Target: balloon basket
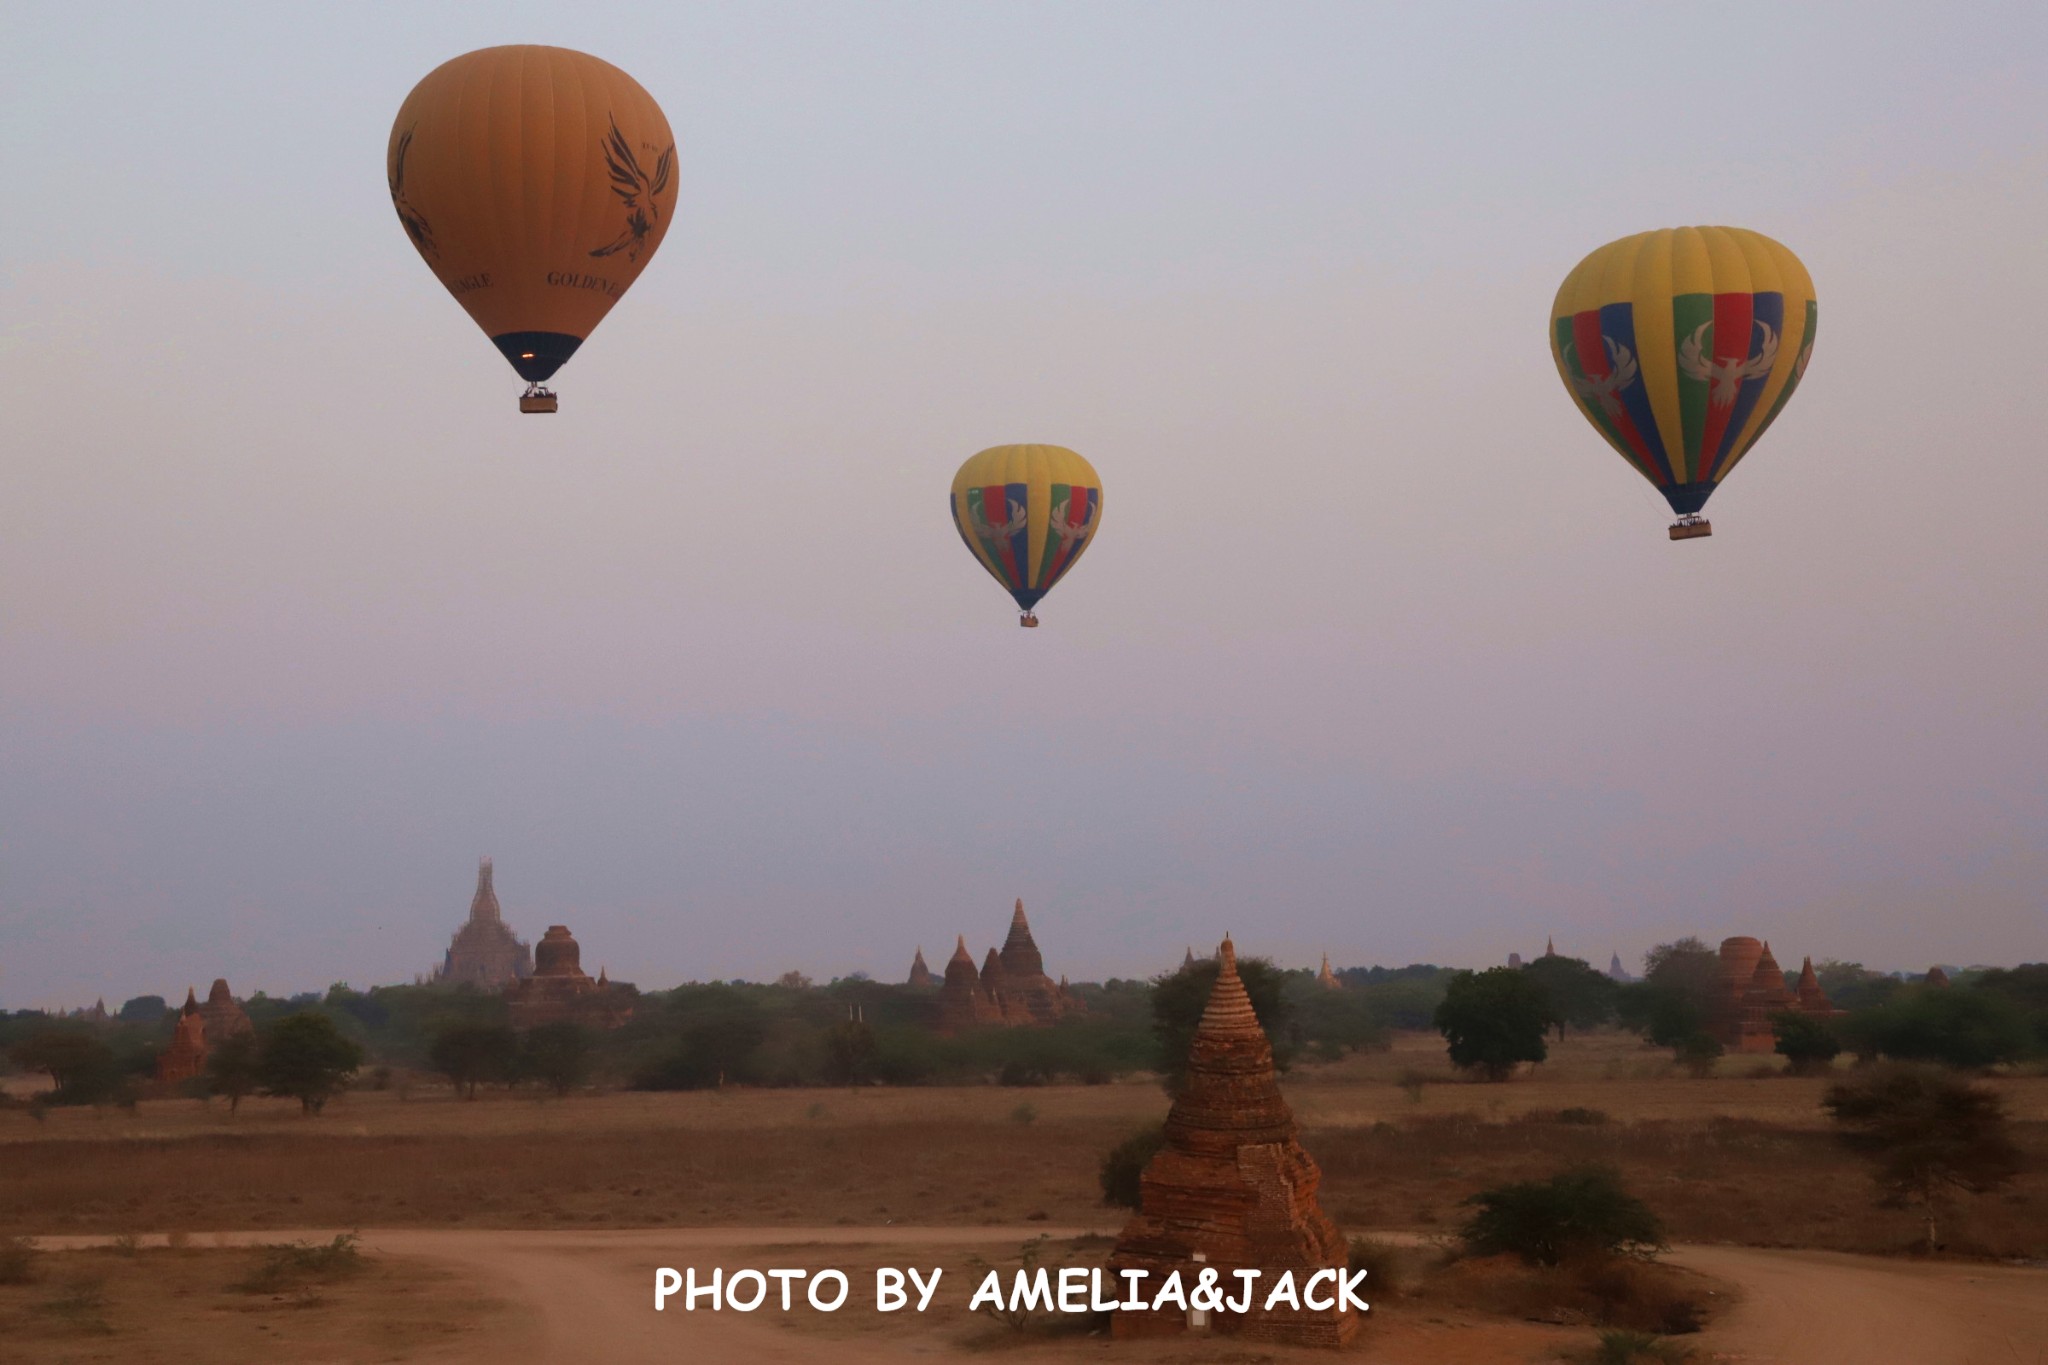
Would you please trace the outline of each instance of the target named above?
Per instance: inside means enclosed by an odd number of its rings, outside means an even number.
[[[521,396],[519,402],[520,413],[556,413],[558,409],[558,398],[554,392],[534,385]]]
[[[1695,516],[1682,517],[1669,527],[1670,540],[1677,541],[1711,536],[1712,532],[1711,523],[1703,518]]]
[[[1026,628],[1035,628],[1039,627],[1039,621],[1035,614],[1030,612],[1025,612],[1020,615],[1019,626]]]

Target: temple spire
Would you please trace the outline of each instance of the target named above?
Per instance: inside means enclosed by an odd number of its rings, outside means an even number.
[[[493,887],[493,860],[487,856],[480,860],[477,885],[469,915],[471,921],[487,920],[499,922],[502,918],[502,911]]]
[[[1197,1030],[1198,1034],[1227,1035],[1263,1032],[1238,972],[1236,954],[1232,941],[1227,934],[1218,950],[1219,973]]]

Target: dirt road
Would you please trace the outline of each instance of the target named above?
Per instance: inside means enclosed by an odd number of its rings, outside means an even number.
[[[830,1264],[843,1252],[847,1261],[915,1261],[917,1250],[1011,1245],[1047,1231],[1060,1238],[1075,1229],[1019,1228],[672,1229],[629,1231],[370,1230],[362,1234],[366,1250],[447,1263],[521,1308],[520,1359],[540,1365],[672,1360],[800,1365],[822,1358],[863,1365],[951,1355],[944,1337],[800,1332],[777,1324],[779,1314],[693,1313],[652,1311],[655,1267]],[[1685,1246],[1671,1260],[1740,1285],[1745,1299],[1693,1343],[1704,1360],[1779,1365],[2048,1365],[2048,1270],[1977,1265],[1912,1263],[1830,1253]],[[1095,1340],[1004,1353],[1018,1361],[1096,1356],[1103,1346]],[[269,1233],[200,1238],[227,1244],[331,1233]],[[1369,1328],[1364,1353],[1388,1365],[1431,1365],[1428,1360],[1398,1361],[1372,1348]],[[855,1302],[872,1295],[872,1277],[866,1271],[852,1276]],[[1210,1353],[1182,1340],[1174,1358],[1199,1360]],[[943,1293],[963,1299],[969,1289],[947,1280]],[[425,1357],[450,1363],[472,1358],[458,1353]],[[1157,1351],[1142,1349],[1117,1354],[1150,1360]],[[46,1246],[99,1239],[49,1238]]]

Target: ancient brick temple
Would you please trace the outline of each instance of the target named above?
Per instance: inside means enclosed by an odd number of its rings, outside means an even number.
[[[188,987],[188,997],[179,1014],[173,1041],[157,1058],[154,1080],[159,1088],[169,1090],[198,1076],[204,1067],[207,1050],[207,1042],[204,1017],[193,990]]]
[[[520,1030],[548,1023],[570,1022],[593,1028],[611,1029],[623,1025],[632,1015],[632,999],[627,992],[610,984],[603,971],[595,982],[580,967],[580,947],[565,925],[551,925],[533,950],[533,972],[512,983],[506,990],[509,1023]]]
[[[1338,990],[1342,988],[1342,983],[1333,972],[1327,952],[1322,954],[1321,966],[1316,978],[1317,985],[1329,990]]]
[[[1064,1015],[1085,1012],[1085,1004],[1071,993],[1064,978],[1056,983],[1047,975],[1020,898],[1015,905],[1008,933],[1001,950],[991,947],[978,973],[960,935],[953,958],[948,962],[939,995],[938,1026],[948,1034],[978,1024],[998,1023],[1013,1026],[1048,1026]],[[921,951],[913,965],[912,984],[917,984],[916,970],[923,965]]]
[[[254,1031],[252,1023],[242,1006],[232,995],[225,978],[217,978],[212,985],[207,1001],[199,1007],[204,1025],[205,1038],[208,1046],[216,1045],[229,1037]]]
[[[1821,989],[1809,958],[1805,959],[1795,987],[1789,985],[1768,944],[1751,937],[1738,936],[1725,939],[1721,945],[1716,997],[1708,1026],[1728,1052],[1743,1054],[1772,1054],[1775,1050],[1775,1035],[1770,1016],[1790,1009],[1826,1018],[1838,1014]]]
[[[1166,1144],[1142,1173],[1140,1209],[1123,1230],[1108,1264],[1112,1271],[1145,1269],[1155,1287],[1176,1270],[1185,1284],[1194,1280],[1197,1252],[1235,1290],[1234,1270],[1258,1268],[1268,1289],[1284,1271],[1292,1271],[1297,1289],[1314,1271],[1346,1267],[1348,1244],[1316,1200],[1321,1172],[1299,1143],[1297,1126],[1277,1086],[1271,1049],[1238,975],[1234,947],[1227,937],[1219,949],[1219,974],[1192,1044],[1186,1086],[1173,1105],[1165,1125]],[[1361,1326],[1354,1311],[1277,1308],[1266,1314],[1261,1293],[1247,1313],[1217,1312],[1210,1319],[1215,1330],[1260,1340],[1336,1348],[1348,1341]],[[1187,1330],[1184,1317],[1171,1311],[1116,1311],[1111,1334],[1117,1338],[1171,1335]]]
[[[963,935],[956,941],[956,950],[946,965],[943,983],[939,992],[937,1024],[940,1031],[949,1035],[975,1026],[1002,1023],[1001,1005],[982,987],[981,978],[965,945]]]
[[[938,984],[936,979],[929,969],[919,946],[916,951],[907,982],[910,987],[920,989],[932,988]]]
[[[530,974],[532,967],[531,949],[503,922],[502,912],[493,887],[491,858],[483,858],[480,863],[477,886],[467,920],[454,935],[441,967],[433,975],[434,981],[455,984],[467,983],[486,989],[497,989]]]
[[[1950,979],[1944,969],[1937,965],[1930,968],[1924,979],[1924,986],[1931,988],[1942,988],[1947,987],[1951,984]]]

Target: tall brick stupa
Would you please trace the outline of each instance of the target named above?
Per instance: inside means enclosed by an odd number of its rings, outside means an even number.
[[[1198,1252],[1234,1288],[1236,1269],[1261,1269],[1260,1284],[1269,1289],[1284,1271],[1292,1271],[1297,1289],[1316,1270],[1344,1268],[1349,1253],[1343,1236],[1318,1203],[1319,1167],[1300,1145],[1296,1123],[1278,1088],[1271,1048],[1238,974],[1234,946],[1226,936],[1218,952],[1219,973],[1193,1041],[1185,1089],[1174,1103],[1165,1124],[1166,1144],[1142,1172],[1140,1210],[1125,1226],[1109,1262],[1112,1271],[1145,1269],[1154,1287],[1175,1270],[1192,1283]],[[1263,1312],[1263,1290],[1248,1312],[1212,1314],[1213,1330],[1254,1340],[1333,1348],[1346,1344],[1361,1327],[1356,1312],[1282,1307]],[[1171,1336],[1187,1330],[1184,1317],[1169,1311],[1117,1311],[1112,1320],[1113,1338]]]
[[[454,984],[468,983],[486,989],[499,989],[531,974],[534,965],[530,946],[518,938],[504,922],[500,905],[494,889],[492,860],[487,857],[480,861],[477,884],[467,920],[453,937],[441,968],[433,974],[436,981]]]

